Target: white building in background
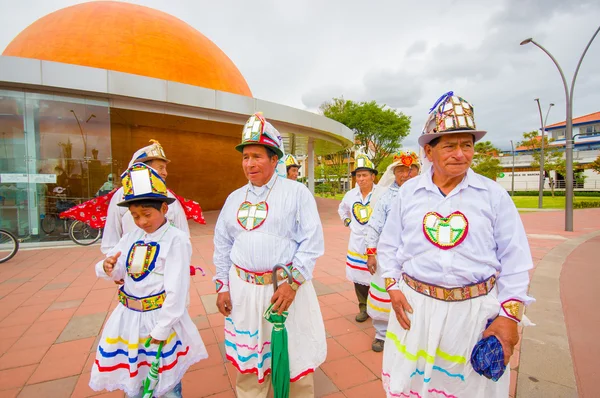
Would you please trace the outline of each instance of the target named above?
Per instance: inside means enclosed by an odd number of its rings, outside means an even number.
[[[576,175],[585,177],[583,182],[574,179],[574,189],[581,190],[600,191],[600,175],[591,169],[590,164],[596,160],[600,154],[600,111],[579,117],[573,119],[574,148],[573,153],[574,171]],[[514,155],[514,189],[518,191],[537,191],[539,183],[539,168],[530,167],[533,160],[532,151],[522,147],[516,147]],[[566,121],[546,126],[546,133],[551,140],[550,147],[561,149],[564,157]],[[503,167],[503,173],[498,176],[497,181],[510,192],[512,185],[513,153],[509,152],[500,153],[500,160]],[[549,190],[551,181],[555,183],[555,189],[565,189],[565,177],[559,173],[551,172],[545,178],[544,188]]]

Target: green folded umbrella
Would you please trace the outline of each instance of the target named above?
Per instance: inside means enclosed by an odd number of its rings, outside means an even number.
[[[160,342],[155,359],[152,364],[148,374],[146,378],[143,383],[143,393],[142,398],[152,398],[155,389],[158,383],[159,370],[161,353],[163,348],[164,342]],[[150,336],[145,343],[145,347],[147,348],[150,346],[151,338]]]
[[[287,331],[285,327],[285,321],[288,315],[287,310],[280,315],[272,309],[274,302],[264,312],[263,317],[269,322],[273,324],[271,335],[271,356],[272,384],[274,391],[274,398],[289,398],[290,384],[290,373]],[[273,269],[273,279],[274,291],[277,292],[277,269],[282,269],[287,275],[290,285],[293,281],[290,270],[285,265],[277,264]]]

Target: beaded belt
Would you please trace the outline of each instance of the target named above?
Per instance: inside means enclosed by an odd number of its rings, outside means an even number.
[[[119,301],[126,307],[134,311],[145,312],[155,310],[162,307],[166,297],[166,293],[164,291],[156,295],[140,298],[135,297],[131,296],[124,292],[122,286],[119,290]]]
[[[403,279],[408,286],[417,292],[442,301],[463,301],[486,295],[495,287],[496,278],[494,274],[483,282],[468,285],[463,287],[447,288],[431,284],[425,283],[411,277],[405,273],[403,275]]]
[[[271,285],[273,280],[273,276],[271,271],[261,272],[255,272],[249,271],[234,264],[236,272],[240,278],[244,281],[252,284],[261,285]],[[279,269],[277,273],[277,280],[280,281],[287,279],[283,270]],[[292,265],[291,263],[286,265],[289,267]]]

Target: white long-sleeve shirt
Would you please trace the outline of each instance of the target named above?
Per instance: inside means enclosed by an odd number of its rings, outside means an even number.
[[[400,188],[380,237],[378,248],[379,260],[383,277],[399,279],[403,273],[424,282],[444,287],[457,287],[480,282],[497,273],[498,299],[500,303],[513,298],[527,304],[534,300],[527,295],[529,280],[528,271],[534,267],[526,234],[518,212],[507,191],[494,181],[479,175],[469,169],[463,181],[444,197],[432,180],[433,167],[426,172],[408,181]],[[456,211],[462,212],[468,220],[468,233],[463,242],[447,251],[436,247],[424,236],[423,217],[432,210],[445,217]],[[500,315],[507,316],[501,309]]]
[[[141,298],[159,294],[164,291],[166,295],[157,323],[151,333],[152,337],[158,340],[165,340],[169,337],[173,325],[178,322],[185,312],[189,294],[190,279],[189,266],[192,254],[191,244],[188,236],[183,232],[173,227],[168,222],[152,234],[146,234],[140,228],[123,236],[117,244],[108,252],[107,257],[112,256],[121,251],[121,253],[110,276],[106,274],[103,268],[103,260],[97,263],[95,269],[98,277],[109,280],[117,280],[124,279],[123,290],[130,296]],[[127,276],[126,261],[131,248],[137,241],[143,241],[144,243],[157,242],[160,246],[153,271],[143,279],[137,282]]]
[[[368,248],[376,248],[379,238],[391,209],[391,205],[397,196],[399,188],[398,184],[394,182],[381,197],[377,200],[372,214],[367,225],[366,246]]]
[[[127,207],[121,207],[116,205],[124,200],[123,187],[116,191],[109,204],[106,222],[102,237],[101,248],[102,253],[106,254],[118,243],[122,236],[133,231],[139,230],[136,225]],[[177,199],[176,201],[169,205],[166,216],[169,223],[182,231],[189,237],[190,235],[187,219],[183,208]],[[176,198],[171,192],[168,192],[168,197]]]
[[[322,227],[314,197],[304,185],[278,176],[275,173],[268,183],[260,188],[249,183],[230,194],[221,211],[215,228],[213,261],[216,267],[215,281],[220,280],[227,287],[230,267],[234,264],[253,272],[271,271],[274,266],[279,263],[287,264],[292,263],[293,267],[299,271],[306,280],[311,279],[316,261],[324,252],[324,244]],[[246,200],[254,204],[267,199],[268,214],[263,224],[254,230],[248,231],[239,224],[237,217],[239,207]]]

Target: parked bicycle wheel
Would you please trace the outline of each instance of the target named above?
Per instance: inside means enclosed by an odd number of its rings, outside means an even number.
[[[75,243],[83,246],[87,246],[92,244],[96,242],[100,239],[101,235],[101,229],[96,229],[81,221],[75,219],[72,223],[69,229],[69,235],[71,239]]]
[[[47,234],[50,234],[56,229],[57,219],[56,215],[52,214],[45,214],[47,215],[42,215],[41,222],[41,227],[43,231]]]
[[[19,242],[15,236],[11,233],[5,230],[0,230],[0,263],[3,263],[11,259],[17,253],[19,246]]]

